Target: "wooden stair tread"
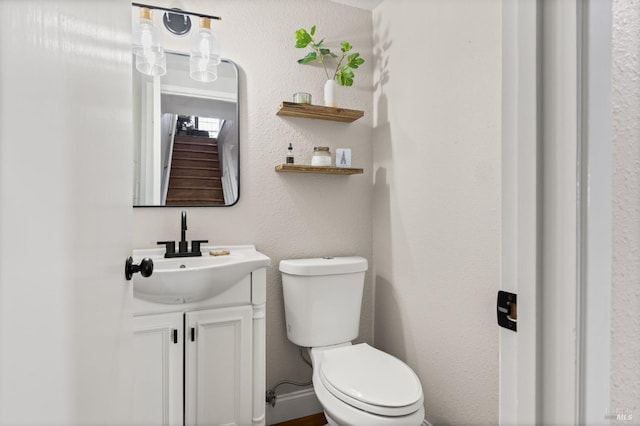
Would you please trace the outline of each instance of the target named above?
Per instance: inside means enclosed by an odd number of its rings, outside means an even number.
[[[175,139],[173,140],[217,140],[217,138],[208,137],[208,136],[191,135],[187,135],[179,133],[175,135]]]
[[[195,144],[179,142],[174,143],[174,149],[197,149],[201,151],[209,152],[213,152],[217,153],[217,144]]]
[[[212,140],[206,142],[204,141],[179,140],[175,140],[173,145],[186,145],[205,146],[212,146],[217,147],[217,142],[212,142],[216,140],[214,139],[210,139]]]
[[[223,200],[215,201],[210,201],[188,200],[178,200],[174,201],[167,201],[166,206],[201,206],[205,207],[210,206],[224,206],[227,204]]]
[[[217,153],[211,152],[206,154],[206,155],[190,153],[174,152],[173,156],[172,161],[181,161],[185,162],[192,161],[208,161],[219,162],[219,158]]]
[[[183,158],[173,158],[173,160],[174,160],[196,161],[213,162],[218,162],[220,161],[216,159],[200,158],[194,158],[187,157]]]
[[[176,137],[173,144],[182,143],[198,145],[217,145],[217,139],[213,138],[199,137],[187,137],[181,136],[180,138]]]
[[[216,177],[198,176],[191,176],[185,175],[183,176],[175,176],[176,178],[181,179],[185,179],[204,180],[209,180],[213,181],[222,179],[220,177]]]
[[[220,198],[206,198],[198,197],[197,199],[191,198],[185,198],[175,197],[169,198],[168,196],[167,201],[168,202],[209,202],[213,203],[218,202],[224,202],[224,199]]]
[[[178,152],[183,153],[187,153],[196,154],[194,153],[201,154],[212,154],[216,155],[218,154],[212,151],[201,150],[189,149],[176,148],[175,150],[174,148],[174,153]]]
[[[178,186],[176,185],[171,187],[171,190],[216,190],[219,188],[213,187],[204,187],[184,186]]]
[[[222,184],[220,162],[218,150],[217,139],[203,136],[189,135],[175,135],[173,149],[173,156],[166,201],[167,205],[198,205],[225,204]]]
[[[198,167],[180,166],[172,166],[172,169],[189,170],[220,170],[219,168],[215,168],[211,169],[212,168]]]
[[[219,160],[201,159],[191,159],[175,158],[171,161],[178,161],[177,167],[205,167],[209,168],[211,166],[219,166],[213,163],[219,163]]]
[[[220,179],[222,173],[220,169],[216,168],[197,168],[189,167],[191,168],[176,169],[172,169],[170,176],[170,180],[176,178],[184,179],[185,178],[200,176],[203,177],[209,177],[216,178]]]

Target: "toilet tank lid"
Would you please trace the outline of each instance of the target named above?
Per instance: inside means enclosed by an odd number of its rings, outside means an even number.
[[[282,260],[279,264],[279,271],[292,275],[310,276],[323,275],[332,275],[353,273],[366,271],[368,268],[368,263],[365,258],[357,256],[352,256],[348,257],[326,257],[320,258],[298,259]]]

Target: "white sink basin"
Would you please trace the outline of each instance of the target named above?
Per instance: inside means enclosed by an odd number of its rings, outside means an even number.
[[[256,250],[254,246],[202,246],[202,257],[164,258],[164,249],[134,250],[133,257],[136,264],[145,257],[152,258],[154,266],[152,275],[146,278],[136,273],[133,279],[134,296],[140,299],[163,304],[177,304],[194,302],[212,297],[224,292],[253,271],[270,265],[270,259]],[[209,254],[210,250],[228,250],[231,254],[219,256],[213,256]]]

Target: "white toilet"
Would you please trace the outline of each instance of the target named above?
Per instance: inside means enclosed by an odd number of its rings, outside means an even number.
[[[282,274],[287,333],[288,338],[296,345],[309,348],[313,366],[313,386],[330,425],[349,426],[420,426],[424,419],[423,394],[420,381],[410,367],[398,359],[366,344],[351,345],[351,341],[358,336],[361,304],[367,260],[361,257],[326,258],[284,260],[278,265]]]

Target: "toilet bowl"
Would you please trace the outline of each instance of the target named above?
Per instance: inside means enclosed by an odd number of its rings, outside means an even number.
[[[420,380],[408,365],[396,358],[365,343],[354,345],[350,344],[358,335],[360,311],[367,260],[361,257],[346,257],[284,260],[279,263],[282,274],[287,336],[296,345],[308,348],[312,361],[314,390],[330,425],[351,426],[419,426],[424,421],[423,394]]]
[[[420,425],[424,418],[423,395],[419,379],[406,364],[395,358],[366,344],[345,344],[328,347],[310,348],[310,353],[313,365],[313,384],[316,395],[324,410],[327,419],[330,425],[350,426],[366,426]]]

